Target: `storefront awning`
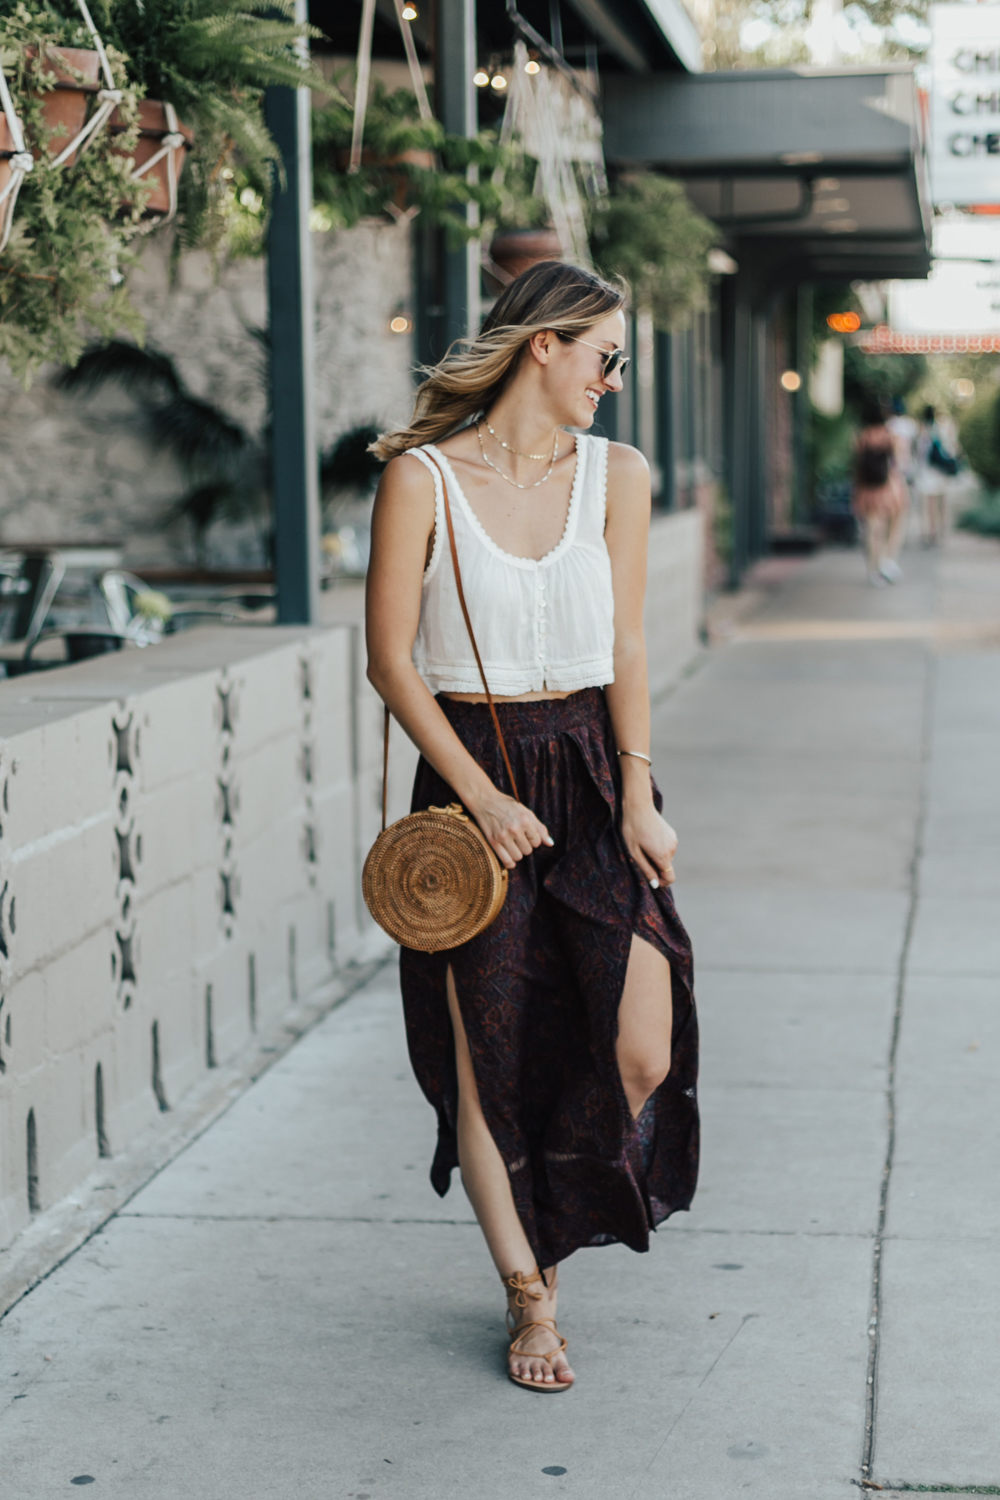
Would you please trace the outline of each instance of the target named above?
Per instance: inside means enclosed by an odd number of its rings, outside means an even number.
[[[917,93],[911,70],[882,67],[847,71],[793,70],[607,78],[605,82],[605,148],[609,163],[658,169],[684,180],[691,200],[735,241],[755,243],[757,251],[801,277],[923,277],[928,271],[930,215]]]

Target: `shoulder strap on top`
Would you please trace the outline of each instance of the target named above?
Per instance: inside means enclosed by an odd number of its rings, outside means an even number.
[[[493,698],[487,680],[464,594],[446,478],[440,464],[424,447],[423,453],[427,460],[433,465],[441,479],[446,524],[459,601],[493,722],[514,799],[520,802],[515,779]],[[383,789],[382,794],[382,830],[387,826],[387,789],[390,713],[385,705],[384,716]]]

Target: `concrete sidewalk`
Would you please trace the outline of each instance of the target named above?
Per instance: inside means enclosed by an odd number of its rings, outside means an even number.
[[[846,1500],[867,1477],[888,1489],[1000,1494],[1000,1293],[997,1283],[1000,1033],[1000,547],[956,538],[943,556],[910,551],[897,589],[867,590],[858,553],[826,553],[789,572],[759,613],[656,711],[654,753],[669,815],[681,831],[679,905],[695,940],[703,1034],[704,1175],[693,1213],[670,1220],[645,1258],[616,1247],[581,1253],[564,1267],[562,1314],[579,1385],[555,1404],[512,1387],[503,1376],[500,1288],[459,1185],[442,1203],[426,1183],[434,1124],[406,1063],[394,966],[325,1020],[0,1325],[0,1489],[7,1500],[40,1500],[85,1482],[130,1500],[526,1500],[563,1495],[579,1500]]]

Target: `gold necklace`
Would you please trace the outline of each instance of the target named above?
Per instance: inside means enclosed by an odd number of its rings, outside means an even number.
[[[548,469],[542,478],[530,485],[520,483],[508,475],[497,465],[492,462],[487,455],[482,437],[482,424],[477,424],[477,433],[483,461],[509,483],[521,490],[540,486],[547,481],[553,471],[556,460],[558,448],[558,429],[556,431],[551,458]],[[544,458],[545,454],[539,457]]]
[[[484,419],[485,426],[490,434],[498,443],[505,450],[514,454],[538,461],[544,460],[548,455],[544,453],[542,454],[534,454],[518,450],[500,438],[487,419]]]

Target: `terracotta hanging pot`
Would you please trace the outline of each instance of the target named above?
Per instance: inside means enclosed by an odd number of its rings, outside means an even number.
[[[490,249],[490,260],[503,274],[505,285],[532,266],[546,261],[563,259],[563,254],[558,236],[552,228],[501,230],[493,238]]]
[[[392,195],[386,205],[386,214],[395,219],[412,208],[410,193],[411,181],[406,171],[392,170],[402,164],[433,172],[438,163],[434,151],[420,148],[412,148],[389,157],[380,157],[373,149],[363,148],[361,162],[363,166],[379,166],[384,167],[393,184]],[[345,174],[349,170],[350,151],[338,150],[336,154],[337,169]]]
[[[56,80],[52,90],[34,92],[34,97],[41,99],[43,120],[47,131],[54,132],[45,142],[49,160],[56,158],[79,133],[85,124],[90,104],[101,87],[101,71],[100,56],[96,50],[60,47],[51,47],[46,50],[41,65],[42,72]],[[25,56],[32,60],[38,57],[38,48],[30,46],[25,49]],[[37,143],[32,146],[33,154],[38,160],[42,154],[41,146]],[[77,152],[73,152],[62,165],[69,166],[76,160]]]
[[[140,136],[133,151],[116,150],[115,154],[129,157],[134,161],[135,175],[153,188],[144,210],[144,217],[157,217],[170,212],[176,205],[171,201],[170,180],[171,162],[175,175],[175,184],[179,181],[188,152],[193,148],[194,131],[178,121],[175,130],[171,129],[167,107],[163,101],[144,99],[138,105]],[[167,148],[167,152],[144,173],[141,169],[163,149],[165,139],[171,136],[181,136],[182,141]],[[117,109],[111,119],[109,128],[112,134],[122,134],[126,128]]]

